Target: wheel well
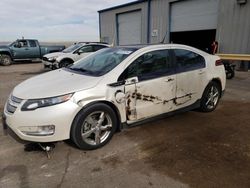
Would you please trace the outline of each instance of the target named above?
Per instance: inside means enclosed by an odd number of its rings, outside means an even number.
[[[65,58],[61,60],[60,63],[64,61],[68,61],[72,63],[73,63],[75,62],[71,59],[69,58]]]
[[[8,52],[0,52],[0,55],[6,55],[10,56],[11,60],[13,60],[11,54]]]
[[[222,92],[222,86],[221,82],[219,78],[214,78],[210,81],[213,82],[217,83],[220,87],[220,95]]]
[[[92,102],[83,107],[82,109],[83,111],[83,109],[98,103],[102,103],[107,105],[113,109],[116,115],[118,122],[118,124],[116,132],[120,132],[122,128],[121,123],[121,119],[119,111],[115,105],[111,102],[107,101],[95,101],[97,102]]]

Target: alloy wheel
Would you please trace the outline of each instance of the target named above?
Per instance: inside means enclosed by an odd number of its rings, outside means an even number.
[[[93,112],[86,117],[81,127],[81,134],[83,141],[93,146],[98,145],[104,142],[109,136],[111,132],[112,126],[112,122],[111,118],[109,114],[102,111],[97,111]]]

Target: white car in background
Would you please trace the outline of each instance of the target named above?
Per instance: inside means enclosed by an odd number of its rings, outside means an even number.
[[[57,52],[44,55],[42,59],[45,68],[55,69],[65,67],[71,64],[72,64],[82,58],[87,56],[88,55],[101,49],[109,47],[109,45],[102,43],[91,42],[87,42],[85,43],[81,42],[72,45],[61,52]]]
[[[219,57],[185,45],[169,44],[159,45],[116,47],[103,49],[87,57],[68,67],[39,75],[25,81],[14,88],[4,108],[4,124],[16,133],[20,139],[35,142],[50,142],[71,139],[80,149],[96,149],[106,144],[117,130],[121,130],[125,126],[129,126],[169,114],[191,110],[197,108],[204,112],[211,112],[216,108],[225,88],[226,80],[225,69]]]

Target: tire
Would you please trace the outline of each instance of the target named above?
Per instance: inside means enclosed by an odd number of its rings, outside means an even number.
[[[108,143],[111,139],[116,129],[117,125],[117,118],[115,113],[113,109],[109,106],[105,104],[101,103],[97,103],[90,106],[80,111],[75,118],[72,125],[71,129],[70,138],[79,149],[90,150],[96,149],[101,147]]]
[[[228,79],[232,79],[235,75],[234,71],[232,70],[228,71],[226,73],[226,78]]]
[[[12,61],[11,57],[8,55],[3,54],[3,55],[0,56],[0,63],[5,66],[11,65]]]
[[[206,88],[201,99],[200,111],[205,112],[211,112],[215,110],[219,102],[221,95],[221,89],[220,85],[216,82],[210,82]]]
[[[59,63],[58,67],[59,65],[59,68],[66,67],[71,64],[72,64],[72,62],[68,60],[63,60]]]

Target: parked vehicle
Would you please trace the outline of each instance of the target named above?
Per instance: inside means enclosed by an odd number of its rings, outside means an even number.
[[[235,75],[235,67],[236,65],[231,64],[227,61],[223,61],[224,67],[225,67],[226,75],[227,80],[228,79],[232,79]]]
[[[106,144],[117,130],[121,130],[125,125],[130,126],[170,114],[186,111],[198,108],[204,112],[211,112],[216,108],[225,88],[226,79],[224,66],[218,56],[208,54],[195,48],[183,45],[169,44],[163,45],[137,46],[106,48],[84,58],[71,66],[37,76],[23,82],[14,88],[4,108],[4,120],[10,129],[14,131],[21,139],[34,142],[49,142],[70,139],[81,149],[96,149]]]
[[[4,46],[0,46],[0,64],[5,65],[9,65],[14,62],[16,61],[23,60],[33,60],[39,58],[41,59],[43,55],[49,53],[62,51],[66,47],[61,45],[51,46],[41,46],[38,41],[39,40],[29,39],[19,39],[14,42],[8,45]]]
[[[81,42],[82,43],[77,43],[67,48],[61,52],[46,54],[48,55],[43,56],[43,61],[45,69],[46,68],[55,69],[65,67],[71,64],[72,64],[82,58],[87,56],[88,55],[101,49],[109,47],[107,44],[94,42],[89,42],[85,43]]]

